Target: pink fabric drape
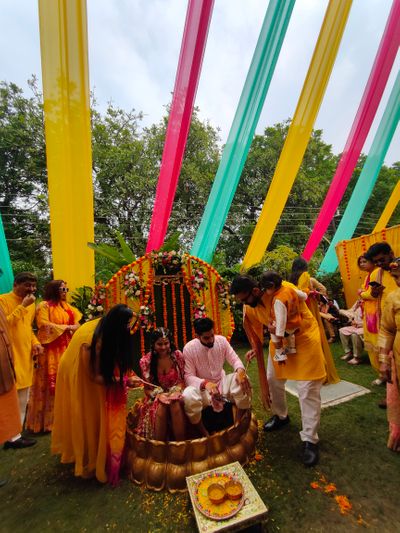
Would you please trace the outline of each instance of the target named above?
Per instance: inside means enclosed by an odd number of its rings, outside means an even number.
[[[173,96],[161,165],[146,252],[160,248],[164,241],[180,172],[190,124],[207,38],[208,30],[212,14],[214,0],[189,0],[181,49],[177,71]]]
[[[400,0],[394,0],[373,66],[355,119],[333,179],[309,239],[302,255],[307,261],[311,258],[324,235],[328,226],[334,215],[350,180],[378,107],[400,44]]]

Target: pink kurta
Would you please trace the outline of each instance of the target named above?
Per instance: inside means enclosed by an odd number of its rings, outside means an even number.
[[[201,383],[205,380],[218,384],[224,378],[225,374],[223,367],[226,360],[232,366],[235,371],[240,368],[244,368],[242,362],[225,337],[216,334],[213,348],[208,348],[202,344],[198,338],[192,340],[185,345],[183,352],[185,363],[185,385],[200,388]]]

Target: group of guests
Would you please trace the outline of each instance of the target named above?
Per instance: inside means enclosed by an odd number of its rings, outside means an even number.
[[[15,276],[13,290],[9,293],[0,295],[0,317],[1,325],[0,332],[2,340],[0,350],[0,442],[4,442],[4,449],[13,449],[29,447],[36,444],[35,439],[21,435],[23,425],[30,432],[42,432],[51,431],[53,420],[53,410],[56,378],[59,361],[80,321],[82,315],[78,310],[68,304],[66,300],[68,289],[64,280],[54,280],[47,284],[44,291],[44,300],[35,307],[37,280],[36,276],[26,271]],[[35,319],[37,326],[37,336],[33,331],[32,326]]]
[[[183,441],[189,435],[208,436],[203,419],[204,408],[220,413],[228,402],[235,406],[236,421],[251,405],[251,386],[243,364],[225,337],[215,334],[212,319],[204,318],[194,321],[195,337],[184,346],[182,352],[173,343],[173,335],[162,327],[151,333],[150,350],[140,360],[140,376],[133,373],[135,355],[131,332],[138,318],[130,308],[122,304],[116,305],[103,317],[80,325],[81,313],[66,302],[68,288],[63,280],[54,280],[46,286],[43,301],[35,308],[36,279],[31,273],[23,273],[15,277],[13,290],[0,298],[0,439],[6,449],[32,446],[36,441],[20,434],[23,424],[33,432],[52,431],[51,452],[61,454],[61,462],[75,463],[75,474],[84,477],[96,476],[99,481],[114,484],[118,481],[124,452],[127,408],[127,392],[129,388],[143,387],[143,398],[135,407],[136,422],[135,431],[146,439]],[[231,283],[231,294],[243,305],[244,327],[252,349],[245,355],[248,361],[257,358],[262,402],[271,407],[273,416],[264,424],[264,432],[279,430],[290,423],[285,390],[286,379],[297,381],[302,426],[300,436],[303,446],[303,464],[311,467],[319,461],[318,435],[321,407],[320,391],[323,384],[339,381],[322,321],[318,304],[324,289],[307,271],[308,264],[301,258],[294,260],[290,281],[286,281],[276,272],[266,272],[257,280],[247,275],[239,275]],[[387,383],[387,399],[390,434],[388,447],[400,452],[400,394],[399,389],[400,341],[397,333],[400,323],[400,264],[387,243],[375,243],[359,261],[359,267],[368,273],[359,294],[365,346],[382,382]],[[359,358],[353,344],[346,343],[345,359]],[[269,339],[268,362],[265,370],[263,349],[267,333]],[[35,317],[38,330],[36,337],[31,327]],[[226,375],[224,369],[226,362],[234,371]]]

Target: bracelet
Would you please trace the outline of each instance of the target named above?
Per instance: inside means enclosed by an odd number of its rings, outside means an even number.
[[[380,363],[389,364],[391,363],[391,358],[386,354],[384,354],[380,353],[378,359]]]

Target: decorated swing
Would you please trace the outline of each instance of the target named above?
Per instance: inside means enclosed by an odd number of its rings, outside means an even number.
[[[149,333],[156,327],[167,327],[172,333],[176,346],[183,346],[194,337],[193,319],[208,316],[215,322],[215,333],[231,338],[234,327],[230,306],[229,288],[215,269],[204,261],[188,254],[171,251],[149,253],[119,270],[106,285],[98,285],[91,301],[89,311],[102,313],[116,304],[125,302],[138,316],[132,331],[134,337],[136,362],[148,351]],[[255,416],[249,411],[236,423],[232,423],[208,437],[196,438],[178,442],[172,441],[165,442],[142,438],[136,431],[136,404],[127,416],[127,466],[131,480],[153,490],[167,489],[173,492],[186,489],[185,477],[236,461],[245,464],[254,452],[258,431]]]

